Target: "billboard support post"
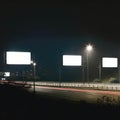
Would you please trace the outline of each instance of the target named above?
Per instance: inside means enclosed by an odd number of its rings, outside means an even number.
[[[101,69],[101,64],[99,62],[99,79],[101,82],[101,74],[102,70],[101,72],[102,67]]]
[[[61,87],[61,67],[59,67],[59,87]]]
[[[118,81],[120,84],[120,64],[118,67]]]

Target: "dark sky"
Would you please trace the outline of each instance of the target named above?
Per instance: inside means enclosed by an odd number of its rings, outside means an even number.
[[[32,54],[36,59],[37,64],[41,71],[46,71],[52,75],[51,79],[53,79],[54,74],[57,70],[61,59],[61,54],[82,54],[84,48],[86,44],[90,43],[94,45],[96,56],[100,57],[103,56],[120,56],[120,50],[119,46],[120,42],[120,13],[119,15],[120,9],[119,4],[112,4],[92,3],[68,3],[54,4],[50,3],[42,4],[0,4],[0,36],[1,68],[3,67],[3,53],[7,50],[30,51],[32,52]],[[95,58],[98,59],[100,58]]]

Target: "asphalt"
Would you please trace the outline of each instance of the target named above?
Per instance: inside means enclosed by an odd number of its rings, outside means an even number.
[[[67,100],[54,98],[43,94],[34,94],[34,93],[27,90],[27,88],[18,87],[7,85],[0,85],[0,120],[9,120],[7,119],[16,120],[42,120],[51,119],[51,120],[55,119],[55,120],[59,119],[63,120],[64,119],[68,119],[81,120],[85,119],[89,120],[94,119],[96,120],[101,119],[99,120],[108,119],[119,119],[120,117],[120,106],[102,105],[94,104],[90,104],[84,101],[75,102]]]

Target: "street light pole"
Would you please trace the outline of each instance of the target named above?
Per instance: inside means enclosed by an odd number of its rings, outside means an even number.
[[[33,67],[33,91],[35,94],[35,88],[36,76],[36,63],[33,61],[31,61],[31,63]]]
[[[91,44],[88,44],[86,47],[86,56],[87,68],[87,82],[89,82],[89,54],[92,50],[93,48]]]
[[[81,58],[83,58],[82,63],[82,67],[83,65],[82,70],[82,75],[83,83],[85,83],[85,70],[84,66],[85,68],[84,60],[84,56]]]
[[[33,85],[33,91],[35,94],[35,87],[36,75],[36,64],[37,63],[33,62],[34,74],[34,78],[33,82],[34,80]]]
[[[87,53],[87,59],[86,57],[87,61],[87,82],[89,82],[89,63],[88,52]]]

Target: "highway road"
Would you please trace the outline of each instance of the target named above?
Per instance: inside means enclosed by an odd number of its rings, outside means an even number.
[[[37,86],[35,88],[36,94],[46,95],[51,97],[64,100],[77,102],[84,101],[88,103],[95,103],[99,102],[100,99],[102,101],[100,102],[108,103],[106,102],[110,103],[111,101],[111,104],[119,104],[120,100],[120,92],[115,91],[111,91],[95,90],[84,89],[76,88],[65,88],[53,87]],[[33,90],[33,88],[30,89]]]
[[[112,106],[108,104],[106,107],[106,105],[100,106],[102,105],[91,104],[97,102],[98,98],[104,101],[101,101],[106,104],[106,102],[110,103],[110,99],[107,98],[116,98],[116,101],[119,96],[120,96],[120,92],[105,91],[95,90],[88,90],[76,88],[64,88],[54,87],[36,86],[36,91],[34,95],[33,92],[33,87],[31,88],[25,88],[6,84],[0,86],[0,96],[1,106],[0,113],[1,119],[6,120],[4,119],[21,120],[26,120],[28,119],[33,120],[37,120],[41,119],[46,120],[55,119],[75,119],[73,120],[80,119],[84,119],[84,120],[89,118],[91,120],[95,119],[95,120],[99,118],[100,120],[109,119],[113,117],[116,120],[116,119],[120,119],[120,106]],[[114,99],[112,103],[116,103]],[[118,98],[118,103],[120,102]],[[104,96],[109,96],[107,97]]]
[[[48,118],[54,118],[58,119],[59,118],[64,119],[62,118],[71,119],[88,119],[89,116],[89,119],[108,119],[115,118],[113,119],[119,118],[120,110],[119,105],[120,107],[120,92],[107,91],[93,90],[89,90],[74,88],[68,88],[50,87],[40,86],[36,86],[36,89],[35,96],[40,96],[40,99],[36,102],[35,100],[35,103],[37,107],[34,108],[35,112],[35,117],[38,118],[36,117],[40,118],[40,116],[39,114],[43,113],[43,114],[45,113]],[[31,89],[33,93],[33,88],[31,88]]]

